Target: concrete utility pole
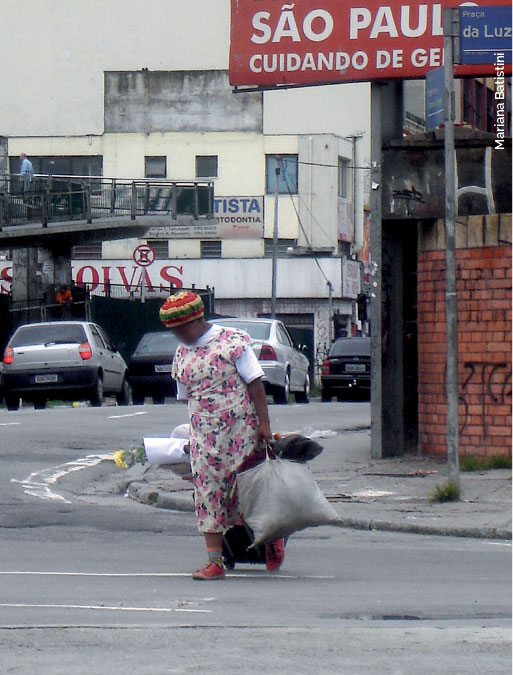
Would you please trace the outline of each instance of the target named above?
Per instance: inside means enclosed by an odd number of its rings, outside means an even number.
[[[278,226],[279,204],[279,187],[280,169],[279,164],[280,158],[276,156],[275,179],[274,219],[273,237],[272,260],[272,289],[271,312],[271,318],[276,319],[277,291],[277,273],[278,251]]]
[[[382,123],[382,85],[378,82],[371,82],[371,190],[370,194],[371,222],[370,238],[371,250],[371,261],[374,268],[371,290],[371,367],[372,371],[371,384],[371,455],[374,460],[382,458],[383,439],[382,390],[382,300],[381,291],[382,269],[382,226],[381,189]]]
[[[370,187],[371,227],[370,235],[371,259],[373,272],[371,290],[371,455],[373,459],[381,459],[388,456],[395,456],[404,454],[404,425],[402,305],[402,265],[399,256],[401,248],[397,245],[398,237],[394,236],[388,223],[382,224],[382,166],[383,144],[388,141],[401,139],[403,135],[404,103],[403,80],[392,81],[371,82],[371,183]],[[387,285],[387,292],[383,294],[383,284]],[[385,322],[388,326],[386,330],[382,329]],[[387,265],[382,265],[383,259],[387,261]]]
[[[328,333],[328,350],[330,349],[333,342],[333,332],[334,328],[333,323],[333,286],[331,281],[327,281],[328,291],[328,312],[329,316]]]
[[[457,9],[445,8],[443,15],[444,45],[444,118],[445,130],[444,134],[445,168],[445,227],[446,249],[446,386],[447,408],[447,453],[450,479],[459,484],[459,423],[458,406],[459,393],[458,376],[458,326],[456,282],[456,221],[457,209],[454,124],[455,116],[454,72],[453,74],[455,38],[459,37],[459,13]]]

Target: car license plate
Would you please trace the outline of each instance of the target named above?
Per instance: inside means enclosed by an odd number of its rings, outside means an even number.
[[[41,375],[35,376],[35,383],[38,384],[50,383],[54,383],[58,381],[58,376],[55,374],[50,374],[46,375]]]
[[[170,373],[172,368],[171,364],[165,364],[163,365],[155,365],[155,372],[158,373]]]
[[[345,368],[346,372],[351,372],[355,373],[366,372],[366,368],[365,364],[346,364]]]

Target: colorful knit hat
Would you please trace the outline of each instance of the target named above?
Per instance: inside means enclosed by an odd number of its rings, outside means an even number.
[[[193,292],[189,291],[183,291],[177,294],[169,296],[169,297],[161,308],[159,313],[160,319],[165,326],[169,328],[174,328],[196,320],[204,316],[204,305],[200,296]]]

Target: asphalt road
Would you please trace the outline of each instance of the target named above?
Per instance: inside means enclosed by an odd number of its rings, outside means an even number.
[[[98,489],[97,477],[107,478],[118,471],[111,462],[98,461],[118,448],[134,446],[142,435],[166,435],[175,424],[186,421],[186,407],[176,405],[61,409],[0,414],[0,673],[62,674],[266,673],[414,674],[419,673],[510,673],[511,551],[509,543],[321,528],[298,534],[289,541],[285,564],[278,574],[269,575],[259,567],[239,567],[223,582],[209,584],[190,580],[190,572],[204,561],[203,546],[191,515],[159,510]],[[369,422],[369,405],[364,403],[313,403],[308,406],[272,407],[273,429],[284,431],[312,428],[337,430],[357,453]],[[336,455],[320,456],[324,470],[338,461]]]

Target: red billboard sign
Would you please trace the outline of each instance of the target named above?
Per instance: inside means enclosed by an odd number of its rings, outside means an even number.
[[[384,0],[383,5],[377,0],[367,0],[351,3],[338,0],[297,0],[290,2],[279,0],[232,0],[231,48],[230,53],[230,83],[235,86],[301,85],[395,78],[424,78],[427,72],[443,64],[443,37],[442,20],[444,7],[463,4],[471,6],[509,4],[509,0],[483,0],[462,3],[454,0],[439,3],[419,0]],[[456,66],[455,76],[493,74],[489,66]]]

